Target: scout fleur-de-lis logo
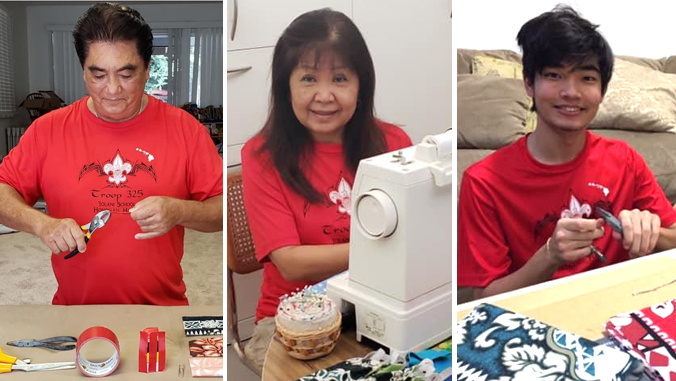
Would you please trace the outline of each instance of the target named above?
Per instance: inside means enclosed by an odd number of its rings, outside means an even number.
[[[103,168],[104,172],[110,175],[108,179],[109,183],[115,183],[118,187],[122,183],[127,181],[126,173],[127,175],[132,169],[131,163],[124,162],[118,151],[112,163],[105,164]]]
[[[101,177],[105,176],[109,187],[125,187],[125,184],[130,176],[135,176],[138,171],[147,173],[152,177],[155,182],[157,181],[155,172],[152,165],[148,166],[142,162],[138,162],[132,163],[124,159],[119,150],[118,149],[112,160],[108,160],[103,165],[99,162],[93,162],[82,167],[78,181],[89,172],[95,172]]]
[[[350,215],[351,203],[351,187],[347,181],[343,178],[341,178],[337,190],[334,190],[329,193],[330,200],[335,204],[338,205],[339,212]]]
[[[561,218],[578,218],[587,217],[591,214],[592,210],[589,204],[586,203],[582,204],[574,197],[576,196],[571,195],[570,205],[568,209],[563,210],[561,214]]]

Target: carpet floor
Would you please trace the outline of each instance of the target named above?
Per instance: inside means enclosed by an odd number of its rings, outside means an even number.
[[[0,305],[35,304],[50,304],[57,287],[56,281],[51,266],[50,253],[37,237],[21,232],[0,235],[0,280],[3,284],[0,288]],[[187,288],[186,295],[191,305],[223,305],[223,232],[211,233],[203,233],[186,229],[184,254],[182,262],[185,283]]]

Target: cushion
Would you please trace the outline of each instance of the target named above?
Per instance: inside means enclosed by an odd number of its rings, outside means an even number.
[[[478,55],[486,56],[514,62],[521,62],[521,57],[519,54],[509,50],[481,50],[461,49],[457,49],[457,74],[471,74],[471,64],[472,58]]]
[[[506,78],[523,79],[523,66],[521,62],[479,55],[472,58],[472,74],[478,75],[495,76]],[[528,114],[526,119],[526,123],[524,127],[524,133],[526,133],[534,131],[537,125],[537,114],[533,111],[531,111],[532,105],[532,100],[531,98],[528,108]]]
[[[590,125],[591,128],[605,128],[640,131],[676,132],[676,75],[661,72],[620,59],[616,59],[613,77],[609,85],[608,90],[596,116]]]
[[[522,79],[516,79],[466,74],[457,75],[457,148],[466,148],[497,149],[511,143],[523,135],[527,117],[530,100],[525,91]]]
[[[522,79],[523,65],[518,62],[505,60],[481,55],[479,55],[472,58],[471,65],[471,73],[477,75],[492,76],[496,76],[505,78]]]

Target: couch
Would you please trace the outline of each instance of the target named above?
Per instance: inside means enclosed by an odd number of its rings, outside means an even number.
[[[613,76],[603,102],[596,117],[589,127],[593,133],[615,139],[624,140],[637,150],[644,158],[654,174],[659,184],[672,204],[676,203],[676,56],[654,59],[624,56],[616,56]],[[536,127],[536,115],[530,111],[531,100],[526,94],[521,76],[521,55],[510,50],[479,50],[457,49],[457,142],[458,188],[466,168],[498,149],[513,142]]]

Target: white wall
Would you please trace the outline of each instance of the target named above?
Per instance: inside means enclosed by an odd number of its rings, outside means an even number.
[[[26,22],[28,45],[28,58],[29,86],[30,92],[52,89],[52,80],[50,40],[50,32],[46,29],[48,25],[64,25],[73,26],[77,20],[94,2],[83,2],[82,5],[46,5],[33,6],[27,3],[26,12]],[[214,21],[223,22],[223,2],[217,2],[211,3],[175,4],[163,2],[138,4],[129,1],[127,4],[139,11],[149,25],[153,28],[153,23],[162,22],[197,22]]]
[[[516,36],[520,28],[525,22],[542,13],[550,10],[558,3],[569,4],[591,22],[600,25],[599,30],[608,41],[615,54],[654,58],[676,55],[676,45],[671,42],[676,34],[673,27],[676,13],[676,2],[659,0],[623,1],[617,2],[593,0],[522,0],[517,2],[497,0],[475,1],[466,0],[454,2],[454,47],[470,49],[508,49],[520,52],[516,42]]]

